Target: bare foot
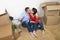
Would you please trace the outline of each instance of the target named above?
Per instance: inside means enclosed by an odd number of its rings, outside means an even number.
[[[33,33],[34,32],[30,32],[31,36],[35,38],[35,37]]]
[[[33,31],[34,36],[37,37],[37,35],[35,31]]]
[[[21,29],[18,29],[18,33],[20,34],[22,32]]]
[[[45,34],[45,30],[42,30],[42,35],[44,38]]]

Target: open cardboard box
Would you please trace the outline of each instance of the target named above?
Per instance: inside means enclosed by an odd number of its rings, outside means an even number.
[[[55,25],[59,23],[59,16],[60,8],[60,4],[57,2],[45,2],[47,3],[42,3],[41,6],[44,11],[44,16],[43,20],[44,24],[49,25],[54,25],[55,23]]]
[[[2,14],[0,16],[0,26],[6,25],[12,22],[10,20],[9,18],[9,15],[6,13]]]
[[[44,2],[46,3],[42,3],[40,4],[42,8],[47,7],[45,6],[55,5],[59,5],[60,3],[58,2]]]
[[[13,40],[12,35],[11,24],[7,24],[9,25],[1,26],[0,29],[0,40]]]
[[[59,16],[60,9],[60,5],[54,5],[52,6],[47,6],[42,10],[44,10],[44,14],[47,16]]]
[[[50,5],[52,6],[47,6],[47,10],[60,10],[60,5]]]
[[[11,22],[9,18],[9,15],[6,13],[2,14],[0,16],[0,40],[13,40],[12,35],[12,26]]]

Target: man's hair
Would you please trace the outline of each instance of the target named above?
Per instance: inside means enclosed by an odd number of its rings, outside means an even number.
[[[33,13],[34,11],[33,15],[35,15],[37,13],[37,9],[36,8],[32,8]]]
[[[25,9],[26,13],[27,11],[29,8],[30,7],[26,7]]]

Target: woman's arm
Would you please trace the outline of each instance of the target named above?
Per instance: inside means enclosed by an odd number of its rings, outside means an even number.
[[[38,23],[39,18],[37,12],[35,15],[35,24],[39,24]]]

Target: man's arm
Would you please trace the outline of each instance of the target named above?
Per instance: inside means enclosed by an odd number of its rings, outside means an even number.
[[[23,19],[24,15],[24,13],[23,13],[19,16],[18,20],[21,21]]]

